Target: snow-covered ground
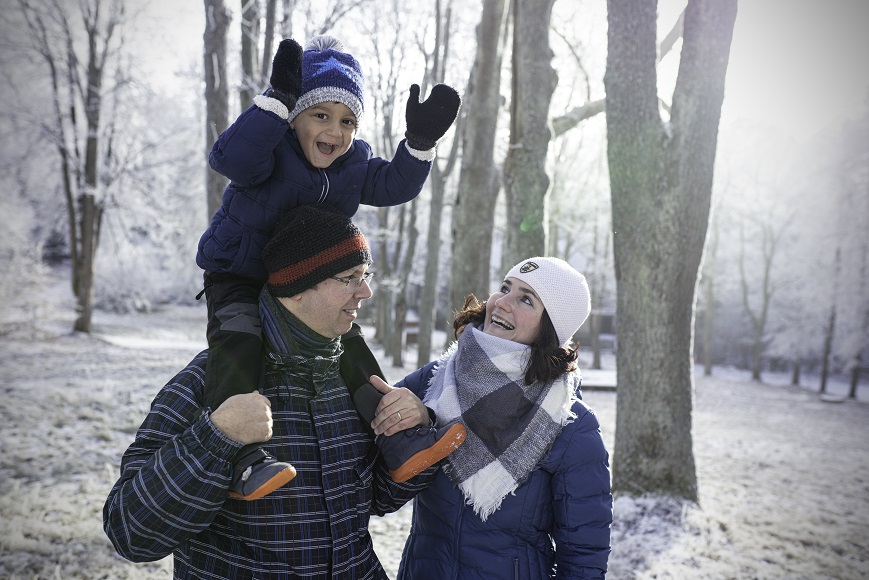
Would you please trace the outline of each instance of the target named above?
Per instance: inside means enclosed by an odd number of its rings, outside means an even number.
[[[869,387],[862,386],[857,401],[825,402],[810,387],[789,387],[783,377],[768,375],[768,384],[752,383],[744,373],[716,369],[713,378],[697,377],[694,442],[701,500],[699,506],[661,498],[617,497],[609,579],[869,578]],[[0,578],[154,579],[171,577],[171,558],[152,564],[131,564],[116,556],[102,530],[101,510],[107,493],[118,474],[119,460],[159,388],[204,347],[205,307],[165,307],[154,313],[119,316],[97,312],[93,336],[71,335],[72,309],[62,301],[30,314],[30,323],[17,326],[3,323],[0,344]],[[411,506],[371,523],[377,552],[391,576],[395,575],[411,517]],[[608,448],[613,449],[616,392],[588,390],[584,397],[598,413]],[[392,382],[411,369],[410,363],[403,369],[385,368]],[[845,384],[834,381],[831,391],[844,394]],[[612,370],[595,378],[613,381]],[[415,362],[415,352],[405,358]]]

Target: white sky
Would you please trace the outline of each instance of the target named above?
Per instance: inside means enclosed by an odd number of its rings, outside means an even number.
[[[724,114],[726,118],[746,117],[766,120],[777,125],[811,133],[839,116],[852,114],[869,99],[869,67],[866,62],[869,51],[869,3],[865,0],[745,0],[740,3],[729,65]]]

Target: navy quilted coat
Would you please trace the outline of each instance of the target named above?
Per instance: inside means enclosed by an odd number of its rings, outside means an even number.
[[[555,441],[550,452],[514,494],[506,496],[500,508],[484,522],[464,502],[462,493],[442,471],[438,472],[434,483],[415,497],[411,531],[405,546],[398,576],[398,580],[480,580],[593,579],[604,578],[610,551],[610,527],[612,520],[612,502],[608,456],[600,434],[597,418],[584,403],[578,402],[572,407],[578,418],[565,427]],[[408,388],[422,398],[431,378],[433,362],[396,385]]]
[[[294,131],[290,130],[288,121],[253,104],[216,141],[209,156],[210,167],[231,180],[223,194],[222,205],[214,215],[210,226],[200,239],[196,260],[198,265],[207,271],[238,274],[245,277],[264,281],[267,276],[261,258],[262,249],[270,237],[280,216],[295,206],[321,202],[330,203],[350,218],[355,214],[360,204],[382,207],[402,204],[418,196],[431,169],[431,162],[419,160],[410,154],[403,141],[398,147],[392,162],[373,156],[369,144],[357,139],[348,151],[325,170],[313,167],[306,160]]]

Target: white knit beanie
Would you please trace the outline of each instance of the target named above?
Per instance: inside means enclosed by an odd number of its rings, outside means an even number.
[[[566,345],[588,317],[591,309],[589,289],[585,277],[562,259],[551,257],[534,257],[522,261],[513,267],[504,278],[515,278],[529,285],[539,297],[551,320],[561,344]]]

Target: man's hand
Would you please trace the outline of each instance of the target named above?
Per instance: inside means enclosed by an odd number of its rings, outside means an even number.
[[[231,439],[244,445],[268,441],[272,436],[272,419],[270,401],[258,392],[246,393],[248,394],[235,395],[229,398],[211,413],[211,421],[222,433]]]
[[[369,380],[372,385],[384,395],[377,407],[375,417],[371,425],[376,435],[384,434],[392,435],[406,429],[420,425],[427,425],[431,422],[427,409],[420,399],[412,392],[405,388],[395,388],[390,386],[376,375],[372,375]]]

